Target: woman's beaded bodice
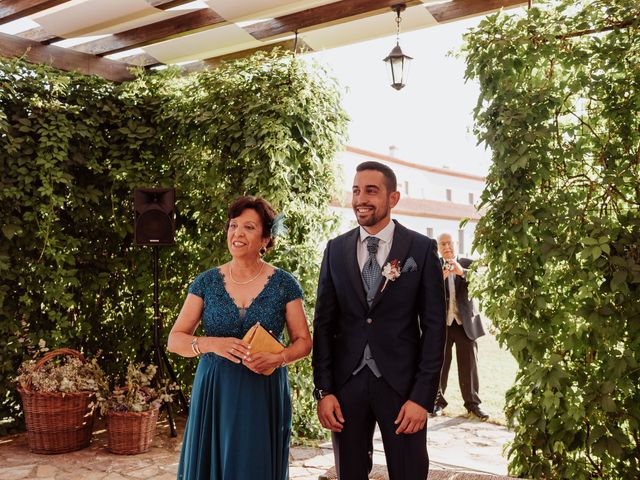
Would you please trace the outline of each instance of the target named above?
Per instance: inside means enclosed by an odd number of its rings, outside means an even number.
[[[289,272],[276,268],[268,278],[264,288],[252,301],[243,315],[225,288],[225,279],[219,268],[213,268],[202,273],[196,278],[189,288],[189,292],[204,299],[204,307],[201,319],[206,336],[242,338],[247,331],[258,321],[278,338],[282,339],[286,318],[286,304],[298,298],[302,298],[303,294],[299,284]]]

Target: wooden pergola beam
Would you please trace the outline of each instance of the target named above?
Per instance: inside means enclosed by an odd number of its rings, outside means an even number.
[[[100,39],[84,43],[71,47],[74,50],[97,55],[106,55],[149,44],[170,39],[185,33],[194,33],[198,30],[227,22],[210,8],[204,8],[196,11],[184,14],[173,18],[125,31]]]
[[[245,30],[257,39],[263,39],[335,22],[346,21],[352,17],[370,15],[378,11],[384,11],[399,3],[404,3],[408,6],[416,5],[420,3],[416,1],[403,2],[398,0],[345,0],[332,3],[247,26]],[[526,4],[526,1],[518,0],[450,0],[449,2],[434,4],[425,4],[424,6],[434,17],[439,23],[482,14],[503,8]]]
[[[37,27],[16,34],[14,35],[21,38],[34,41],[41,43],[46,44],[52,43],[64,39],[55,35],[51,34],[42,27]]]
[[[220,65],[222,62],[249,56],[258,51],[270,51],[278,47],[283,49],[300,53],[313,52],[312,48],[299,38],[299,40],[291,39],[239,51],[219,56],[206,58],[198,61],[188,63],[185,65],[181,66],[181,70],[186,73],[202,70]],[[163,64],[152,55],[145,53],[140,53],[119,59],[130,65],[148,68]]]
[[[117,61],[95,56],[81,52],[71,51],[67,49],[50,45],[45,45],[11,35],[0,33],[0,56],[11,57],[21,57],[30,62],[40,64],[46,64],[65,71],[75,71],[89,75],[96,75],[113,81],[120,82],[133,79],[134,75],[129,71],[130,65]]]
[[[146,0],[151,6],[160,9],[165,10],[191,2],[193,0]]]
[[[397,0],[345,0],[309,9],[250,25],[243,28],[255,38],[260,40],[279,35],[296,32],[303,29],[333,22],[341,21],[354,16],[370,14],[377,11],[389,10],[391,6],[401,3],[409,5],[419,4],[418,0],[404,2]]]
[[[38,27],[15,34],[19,37],[43,43],[51,43],[64,39],[48,32],[43,27]],[[145,0],[152,6],[161,10],[165,10],[188,3],[192,0]],[[0,4],[4,2],[0,0]]]
[[[117,61],[106,59],[101,56],[128,50],[211,28],[227,22],[211,8],[202,8],[172,18],[117,33],[104,38],[67,48],[59,48],[45,43],[60,39],[41,28],[29,30],[16,35],[0,34],[0,55],[11,57],[22,57],[31,62],[48,64],[63,70],[76,70],[85,74],[95,74],[114,81],[132,80],[133,76],[128,70],[133,64],[145,66],[156,65],[161,62],[147,54],[136,55]],[[342,23],[388,11],[397,3],[404,3],[408,6],[421,5],[440,23],[483,14],[503,8],[508,8],[527,4],[522,0],[451,0],[443,3],[423,4],[418,0],[343,0],[249,25],[243,28],[258,40],[273,38],[296,32]],[[30,15],[64,3],[69,0],[0,0],[0,24]],[[164,10],[190,2],[189,0],[145,0],[152,6]],[[232,53],[221,58],[203,60],[200,64],[211,66],[222,60],[247,55],[253,50]]]
[[[2,0],[0,3],[0,24],[7,23],[47,9],[65,3],[70,0]]]
[[[451,0],[451,1],[443,3],[425,5],[425,7],[438,23],[442,23],[457,20],[466,17],[475,16],[483,14],[503,8],[507,8],[527,4],[527,1],[517,0]]]
[[[270,52],[276,48],[280,48],[298,53],[309,52],[314,50],[301,39],[290,39],[274,43],[215,57],[211,57],[203,60],[187,64],[182,67],[182,71],[186,73],[197,71],[201,71],[210,68],[214,68],[218,66],[223,62],[246,57],[251,55],[259,51]]]
[[[151,67],[158,65],[162,65],[162,62],[161,62],[151,55],[146,53],[138,53],[126,57],[120,58],[120,61],[133,66],[146,68]]]

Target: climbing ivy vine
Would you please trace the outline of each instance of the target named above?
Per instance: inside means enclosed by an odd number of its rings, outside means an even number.
[[[476,230],[475,247],[481,255],[484,269],[476,288],[486,312],[499,329],[498,339],[514,354],[519,366],[516,382],[507,395],[507,416],[517,435],[509,449],[510,473],[531,478],[636,478],[640,469],[640,138],[640,5],[634,0],[534,1],[534,8],[513,14],[502,13],[485,18],[466,38],[467,78],[480,82],[480,95],[475,113],[476,135],[493,151],[493,162],[481,201],[485,213]]]
[[[12,380],[20,362],[28,355],[26,347],[44,339],[49,347],[72,347],[94,354],[101,349],[101,363],[111,374],[122,374],[131,359],[150,361],[152,310],[152,258],[150,249],[133,246],[133,188],[145,186],[175,186],[177,221],[176,246],[160,249],[160,299],[165,335],[176,317],[189,285],[198,273],[228,260],[223,230],[227,205],[235,197],[246,194],[262,195],[287,216],[288,235],[266,259],[294,274],[303,285],[308,312],[312,312],[319,264],[319,245],[335,228],[335,221],[326,208],[337,190],[333,158],[345,140],[347,118],[340,104],[340,88],[322,69],[292,55],[277,52],[229,62],[212,71],[183,76],[175,71],[139,74],[135,80],[119,85],[100,79],[9,60],[0,60],[0,419],[20,419],[20,406]],[[294,437],[323,435],[315,419],[309,359],[290,367],[294,405]],[[185,391],[189,389],[196,362],[170,356]]]

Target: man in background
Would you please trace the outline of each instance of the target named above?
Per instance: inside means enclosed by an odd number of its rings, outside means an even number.
[[[470,413],[483,420],[489,419],[489,415],[480,408],[479,383],[477,364],[477,353],[478,349],[476,339],[485,334],[480,315],[475,312],[473,303],[469,298],[468,291],[467,272],[472,263],[471,259],[457,257],[451,234],[443,233],[438,236],[438,250],[442,261],[447,309],[447,335],[443,368],[441,374],[440,387],[433,414],[439,416],[448,404],[444,397],[447,386],[452,357],[452,348],[455,343],[458,371],[458,377],[465,408]]]

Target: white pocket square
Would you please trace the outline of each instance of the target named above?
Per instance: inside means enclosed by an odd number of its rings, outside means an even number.
[[[418,270],[417,264],[413,257],[409,257],[405,262],[403,267],[402,268],[401,273],[409,272],[413,272]]]

